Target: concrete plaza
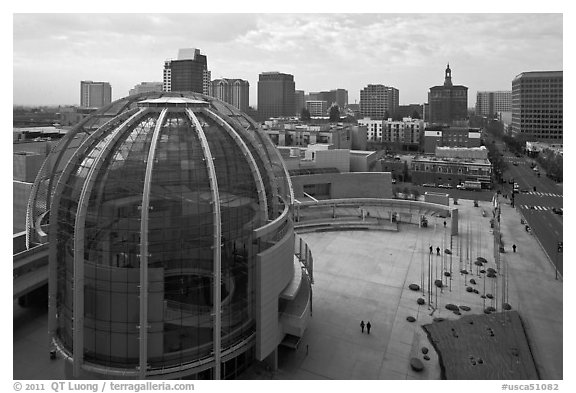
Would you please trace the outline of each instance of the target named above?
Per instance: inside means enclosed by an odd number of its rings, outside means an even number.
[[[442,218],[432,219],[428,228],[420,228],[416,225],[399,223],[398,231],[360,231],[307,233],[301,235],[311,247],[314,258],[313,315],[310,325],[297,351],[281,351],[280,369],[268,377],[281,379],[440,379],[440,368],[437,355],[421,327],[438,317],[454,319],[459,317],[445,308],[445,304],[468,305],[472,310],[461,314],[482,314],[485,307],[493,305],[501,312],[500,304],[480,297],[483,292],[493,294],[501,301],[501,280],[487,279],[485,290],[483,275],[476,275],[478,267],[466,261],[466,254],[473,263],[479,255],[489,260],[486,266],[495,268],[493,235],[490,227],[491,207],[490,202],[481,202],[475,208],[472,200],[459,200],[459,235],[454,237],[450,248],[449,224],[445,232]],[[499,255],[508,268],[507,301],[522,317],[537,369],[542,379],[562,379],[562,326],[563,282],[555,279],[555,271],[533,236],[526,231],[517,211],[504,203],[501,210],[501,228],[506,252]],[[430,299],[435,310],[428,305],[427,272],[430,244],[434,249],[431,268],[434,278],[442,278],[442,262],[445,271],[449,270],[450,256],[436,256],[436,247],[452,249],[452,281],[444,277],[445,286],[440,290],[434,287]],[[414,372],[408,363],[411,357],[422,358],[422,346],[430,348],[430,361],[424,361],[425,369],[421,372]],[[412,283],[421,284],[423,270],[425,274],[425,293],[412,291],[407,286]],[[477,282],[478,294],[465,291],[472,276]],[[371,334],[361,333],[360,320],[373,324]],[[426,305],[420,306],[415,302],[418,297],[426,298]],[[461,268],[467,269],[472,275],[459,274]],[[415,316],[416,322],[407,322],[407,316]],[[512,244],[517,244],[517,253],[512,253]]]

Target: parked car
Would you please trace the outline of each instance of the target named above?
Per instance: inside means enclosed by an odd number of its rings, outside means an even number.
[[[450,184],[441,184],[437,186],[440,188],[446,188],[450,189],[454,187]]]
[[[436,187],[436,184],[430,183],[425,183],[424,182],[423,187]]]
[[[517,162],[513,162],[514,167],[515,166],[518,166],[518,163]]]
[[[563,215],[563,209],[561,208],[554,207],[552,210],[555,214],[562,215]]]
[[[529,191],[530,190],[525,188],[520,190],[522,191],[520,192],[524,193],[528,193]]]

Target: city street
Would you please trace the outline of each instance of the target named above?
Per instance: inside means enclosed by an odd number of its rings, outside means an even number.
[[[503,176],[505,181],[503,193],[508,195],[509,201],[512,194],[513,185],[509,181],[517,182],[521,192],[516,194],[514,199],[516,208],[525,219],[533,234],[541,244],[552,263],[556,265],[559,273],[563,273],[562,253],[558,253],[558,242],[563,242],[563,216],[555,213],[552,208],[563,209],[562,188],[542,173],[539,177],[537,172],[530,167],[536,161],[525,156],[517,157],[511,152],[505,151],[503,158],[508,165]],[[496,145],[501,152],[505,149],[502,142],[496,141]]]

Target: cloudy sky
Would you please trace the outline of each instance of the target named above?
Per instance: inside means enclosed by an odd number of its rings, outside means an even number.
[[[343,88],[348,90],[350,104],[359,101],[359,91],[368,84],[383,84],[399,88],[401,104],[426,102],[429,87],[443,83],[446,62],[450,62],[454,83],[469,86],[469,107],[475,104],[476,92],[480,90],[509,90],[514,76],[527,70],[563,70],[563,14],[295,14],[17,14],[13,15],[13,103],[28,105],[79,104],[80,79],[111,82],[113,99],[122,98],[136,84],[143,81],[161,81],[164,60],[177,57],[178,48],[197,47],[206,55],[213,78],[241,78],[250,81],[250,104],[256,106],[258,74],[265,71],[279,71],[295,75],[296,88],[307,92]]]

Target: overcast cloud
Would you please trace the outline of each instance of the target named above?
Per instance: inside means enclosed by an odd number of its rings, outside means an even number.
[[[535,70],[563,70],[562,40],[563,18],[561,14],[202,14],[171,15],[165,14],[15,14],[13,20],[13,49],[14,103],[31,105],[54,104],[79,104],[80,80],[109,81],[112,86],[113,99],[122,98],[136,84],[143,81],[161,81],[164,60],[177,57],[178,48],[197,47],[207,56],[212,78],[241,78],[249,81],[251,104],[256,105],[258,74],[265,71],[279,71],[293,74],[298,90],[314,91],[344,88],[348,90],[350,104],[359,99],[359,91],[368,84],[383,84],[399,88],[401,104],[426,102],[429,87],[442,84],[447,61],[451,66],[454,83],[469,86],[469,106],[474,106],[476,93],[480,90],[510,90],[512,78],[521,72]]]

